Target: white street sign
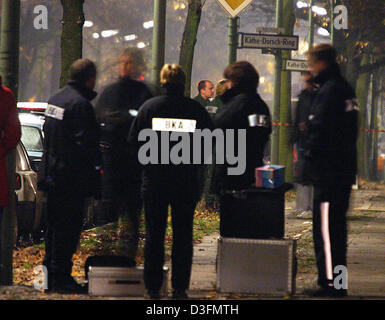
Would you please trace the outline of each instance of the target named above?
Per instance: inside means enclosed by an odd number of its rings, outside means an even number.
[[[255,34],[241,33],[241,48],[269,49],[292,50],[298,50],[298,40],[299,40],[298,36],[275,35],[263,34]]]
[[[217,0],[222,6],[233,18],[235,17],[249,5],[252,1],[253,0]]]
[[[284,69],[284,70],[289,71],[299,71],[297,72],[307,71],[308,69],[308,65],[306,60],[285,60]]]

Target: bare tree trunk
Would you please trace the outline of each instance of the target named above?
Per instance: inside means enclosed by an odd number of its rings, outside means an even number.
[[[14,93],[16,100],[18,96],[19,54],[20,0],[2,0],[1,35],[0,66],[0,74],[2,77],[4,85],[10,88]],[[16,224],[16,208],[15,185],[15,174],[16,152],[17,151],[13,150],[8,153],[6,161],[9,189],[9,206],[4,208],[3,216],[3,220],[0,224],[1,239],[0,248],[0,285],[13,285],[13,249],[15,241],[14,232]]]
[[[369,85],[370,79],[370,73],[364,72],[359,75],[356,84],[356,90],[358,102],[360,110],[360,129],[364,129],[367,128],[368,122],[367,108],[368,96]],[[366,151],[367,137],[368,133],[365,131],[360,131],[358,142],[358,170],[360,177],[364,179],[368,178],[367,162]],[[367,64],[369,60],[369,56],[366,52],[362,60],[362,65]]]
[[[84,0],[60,0],[63,7],[62,32],[61,42],[62,56],[62,69],[60,82],[60,86],[63,87],[67,82],[69,78],[69,70],[72,63],[76,60],[82,58],[82,49],[83,25],[85,20],[83,8]]]
[[[370,152],[370,177],[372,181],[377,181],[377,169],[378,147],[378,132],[375,131],[378,130],[378,111],[379,103],[378,84],[381,84],[381,79],[380,68],[373,73],[372,87],[371,92],[371,101],[372,99],[370,126],[371,131]]]
[[[60,67],[60,48],[59,46],[55,46],[55,48],[51,57],[52,61],[52,68],[50,74],[50,79],[49,83],[50,87],[49,95],[51,95],[59,89],[60,85],[60,81],[59,77],[61,65]]]
[[[191,85],[191,79],[193,62],[195,43],[196,45],[198,30],[201,18],[202,9],[205,1],[199,0],[188,0],[188,12],[184,31],[181,44],[179,63],[186,72],[186,85],[185,94],[190,97]]]

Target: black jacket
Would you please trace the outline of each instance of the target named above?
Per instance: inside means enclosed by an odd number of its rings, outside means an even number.
[[[95,105],[97,119],[101,127],[101,142],[103,154],[104,172],[103,181],[110,181],[118,184],[120,189],[122,183],[129,183],[134,181],[140,179],[140,169],[137,164],[136,157],[133,150],[129,150],[126,139],[133,121],[140,107],[144,102],[152,97],[151,92],[144,83],[125,77],[108,86],[104,89]]]
[[[196,129],[203,129],[207,128],[212,130],[214,126],[208,112],[197,102],[184,96],[184,86],[168,85],[166,88],[166,94],[149,100],[143,104],[130,130],[129,141],[138,151],[146,143],[138,141],[139,132],[144,129],[153,129],[153,118],[170,119],[179,119],[196,120]],[[169,152],[178,142],[170,142],[170,148],[162,151],[160,143],[161,139],[161,134],[165,131],[156,131],[158,138],[158,164],[150,164],[144,165],[142,190],[145,197],[151,195],[173,190],[179,194],[183,193],[189,198],[199,199],[202,191],[202,165],[186,164],[173,164],[170,160],[170,164],[161,164],[161,153],[169,155]],[[190,139],[190,146],[193,146],[192,133],[185,133]],[[190,160],[193,156],[193,151],[190,147]]]
[[[300,93],[298,97],[298,101],[295,113],[294,130],[293,143],[297,143],[298,149],[302,150],[306,142],[306,138],[307,132],[300,131],[299,124],[303,122],[307,123],[310,112],[311,107],[315,97],[315,91],[310,91],[305,89]]]
[[[105,88],[100,95],[95,105],[95,110],[98,118],[104,119],[120,117],[118,118],[127,117],[130,126],[135,116],[135,112],[133,110],[137,111],[144,102],[152,97],[152,94],[145,84],[139,81],[133,80],[128,77],[120,78],[114,83]]]
[[[252,90],[240,87],[234,87],[223,94],[221,98],[224,104],[223,108],[219,109],[214,119],[214,123],[217,128],[226,129],[246,129],[246,171],[241,175],[227,175],[228,164],[214,166],[213,190],[220,192],[224,190],[231,190],[242,189],[251,187],[255,180],[255,168],[259,167],[263,165],[263,160],[264,150],[272,130],[271,117],[268,107],[255,90]],[[249,116],[256,116],[260,119],[257,124],[249,121]],[[236,135],[234,150],[238,150],[237,136]]]
[[[306,145],[308,132],[308,120],[310,112],[316,93],[316,91],[310,91],[305,89],[300,93],[295,113],[293,143],[296,143],[297,158],[297,162],[295,164],[295,182],[303,184],[309,184],[311,181],[311,177],[310,179],[308,169],[305,165],[305,160],[304,153],[306,149]],[[300,131],[300,123],[305,123],[306,127],[305,131]]]
[[[317,185],[328,186],[336,184],[354,184],[357,168],[357,148],[356,146],[358,134],[358,111],[355,93],[351,86],[341,75],[338,64],[321,72],[313,81],[320,87],[313,102],[308,122],[309,126],[308,137],[305,154],[307,164],[312,177],[312,182]]]
[[[101,158],[99,147],[99,127],[96,121],[94,109],[90,102],[96,96],[96,92],[77,82],[73,81],[69,81],[67,86],[60,90],[49,99],[46,112],[45,123],[43,128],[45,136],[44,143],[44,151],[42,169],[39,173],[39,188],[46,191],[59,191],[68,190],[82,194],[84,196],[100,196],[100,180]]]

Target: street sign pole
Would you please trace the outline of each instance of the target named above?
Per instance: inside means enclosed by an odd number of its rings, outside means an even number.
[[[292,133],[292,129],[291,125],[292,121],[292,112],[291,99],[292,95],[291,88],[291,72],[286,71],[282,71],[281,76],[281,91],[280,104],[279,147],[279,164],[286,166],[285,175],[286,182],[293,182],[293,156]],[[295,0],[283,0],[283,25],[286,35],[292,35],[294,30],[295,18],[293,10]],[[287,50],[282,50],[282,58],[289,60],[291,59],[291,51]]]
[[[153,31],[152,54],[152,70],[151,79],[154,86],[158,89],[160,82],[160,71],[164,64],[165,56],[165,37],[166,15],[166,0],[154,0],[154,26]]]
[[[330,0],[330,40],[332,45],[334,46],[335,41],[334,34],[334,1],[332,0]]]
[[[275,57],[274,87],[274,94],[273,117],[273,122],[280,122],[280,108],[281,86],[281,80],[282,58],[281,51],[277,50]],[[272,138],[271,143],[271,163],[275,164],[279,163],[279,126],[273,126]],[[282,28],[282,0],[276,0],[276,28]]]
[[[308,37],[309,49],[312,48],[314,41],[314,29],[313,14],[312,9],[314,0],[310,0],[309,5],[309,20],[308,18],[309,24],[309,35]]]
[[[228,21],[228,42],[227,46],[228,48],[227,61],[228,65],[229,65],[237,61],[238,36],[239,21],[238,14],[241,12],[253,1],[251,0],[217,0],[224,10],[229,14]]]
[[[228,17],[228,65],[232,64],[232,63],[236,62],[237,58],[238,37],[238,27],[239,19],[238,17],[232,18],[234,17]]]

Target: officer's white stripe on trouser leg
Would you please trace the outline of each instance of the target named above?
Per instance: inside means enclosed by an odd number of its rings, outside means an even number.
[[[332,261],[331,246],[329,228],[329,213],[330,203],[328,202],[323,202],[320,204],[321,208],[320,207],[321,215],[321,229],[324,247],[325,262],[325,266],[326,274],[328,280],[333,280]]]

